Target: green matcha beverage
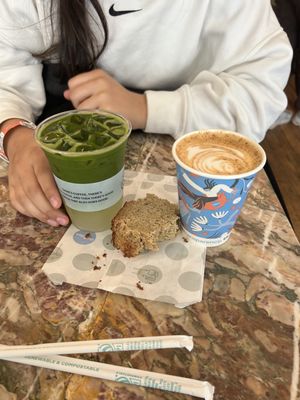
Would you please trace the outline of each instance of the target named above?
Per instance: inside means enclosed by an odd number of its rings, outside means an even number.
[[[44,151],[47,157],[66,209],[74,225],[83,230],[90,231],[102,231],[110,228],[111,220],[122,206],[124,162],[126,143],[131,131],[131,125],[126,119],[119,115],[103,111],[79,111],[75,110],[57,114],[45,120],[39,124],[36,130],[36,140]]]

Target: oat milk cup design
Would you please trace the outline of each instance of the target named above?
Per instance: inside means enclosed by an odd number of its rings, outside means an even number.
[[[173,158],[176,162],[180,216],[182,228],[195,244],[204,245],[210,247],[220,245],[227,241],[256,175],[263,167],[266,161],[266,156],[264,150],[259,144],[242,135],[235,132],[219,130],[203,130],[189,133],[176,140],[172,149]]]
[[[57,114],[45,120],[38,125],[36,131],[36,140],[46,154],[48,160],[67,212],[73,224],[80,229],[87,231],[102,231],[110,228],[111,220],[121,207],[123,199],[123,182],[125,150],[127,141],[131,131],[131,123],[121,116],[110,112],[95,110],[80,111],[75,110]]]

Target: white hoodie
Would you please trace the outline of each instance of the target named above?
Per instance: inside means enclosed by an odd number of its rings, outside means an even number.
[[[148,112],[146,132],[171,134],[175,138],[189,131],[205,128],[220,128],[238,131],[257,141],[262,140],[268,128],[285,108],[287,103],[283,90],[289,77],[292,52],[287,37],[279,25],[268,0],[102,0],[101,4],[107,19],[109,31],[108,45],[96,65],[104,69],[125,86],[145,91],[147,99]],[[50,0],[0,0],[0,122],[12,117],[34,120],[40,115],[45,104],[45,92],[42,77],[42,63],[32,55],[45,51],[52,43],[51,28],[47,10]],[[91,23],[101,43],[103,35],[91,17]],[[138,10],[134,12],[120,13],[117,12]]]

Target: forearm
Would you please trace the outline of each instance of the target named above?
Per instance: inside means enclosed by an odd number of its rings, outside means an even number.
[[[148,106],[148,114],[146,132],[164,133],[170,134],[176,138],[189,131],[200,129],[215,128],[239,131],[243,134],[259,142],[263,139],[265,132],[278,116],[286,107],[287,101],[283,90],[289,75],[292,52],[285,35],[278,30],[273,36],[269,36],[267,41],[257,46],[246,61],[238,63],[223,71],[201,71],[193,81],[174,91],[146,91]]]

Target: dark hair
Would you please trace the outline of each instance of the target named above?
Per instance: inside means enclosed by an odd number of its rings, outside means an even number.
[[[89,13],[87,9],[86,0],[51,0],[51,15],[52,29],[54,29],[54,19],[57,18],[59,33],[58,43],[54,43],[52,47],[43,54],[47,55],[55,53],[59,56],[60,74],[61,79],[67,79],[79,73],[88,71],[94,68],[96,59],[98,58],[106,46],[108,38],[108,29],[106,19],[98,0],[89,0],[89,2],[96,12],[102,27],[104,34],[104,41],[100,45],[89,24]]]

